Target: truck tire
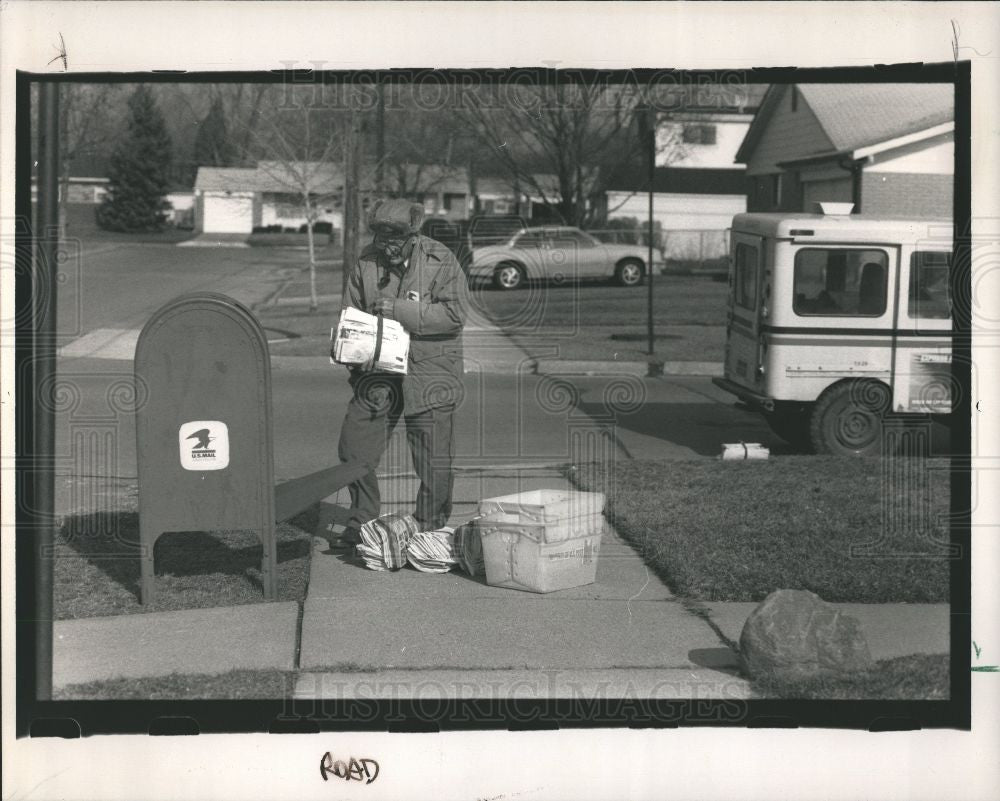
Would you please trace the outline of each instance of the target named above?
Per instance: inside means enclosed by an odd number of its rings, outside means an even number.
[[[810,433],[810,416],[807,409],[799,408],[783,408],[779,406],[772,411],[764,413],[765,420],[772,432],[780,438],[797,449],[808,453],[812,451],[812,443]]]
[[[890,407],[891,393],[887,386],[877,381],[855,381],[842,381],[828,388],[822,393],[815,406],[810,421],[810,438],[816,454],[875,456],[882,454],[882,443],[883,421]]]

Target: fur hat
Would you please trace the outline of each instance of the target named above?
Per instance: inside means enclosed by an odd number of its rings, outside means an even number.
[[[402,199],[379,199],[374,202],[369,210],[368,225],[370,230],[378,226],[392,227],[402,234],[411,234],[419,231],[424,215],[424,209],[422,205]]]

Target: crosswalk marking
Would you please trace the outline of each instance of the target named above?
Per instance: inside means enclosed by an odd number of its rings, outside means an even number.
[[[59,349],[58,355],[63,358],[94,358],[132,361],[134,357],[137,341],[140,333],[140,329],[118,329],[103,328],[96,329],[73,341]]]

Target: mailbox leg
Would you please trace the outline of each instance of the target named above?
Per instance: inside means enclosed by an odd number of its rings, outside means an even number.
[[[140,523],[140,563],[141,575],[140,600],[143,605],[148,605],[154,602],[155,596],[154,549],[157,537],[148,535]]]
[[[275,526],[273,521],[261,531],[262,549],[262,581],[265,600],[277,600],[277,559]]]

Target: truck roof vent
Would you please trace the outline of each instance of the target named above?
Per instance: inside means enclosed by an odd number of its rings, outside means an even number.
[[[825,215],[835,215],[839,216],[852,214],[854,203],[832,202],[816,202],[817,213]]]

